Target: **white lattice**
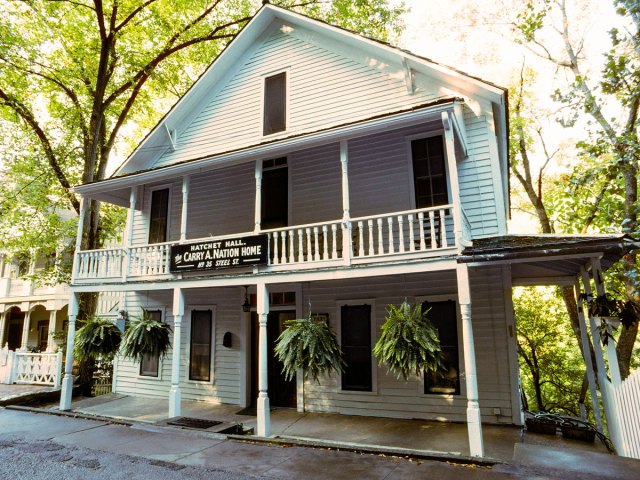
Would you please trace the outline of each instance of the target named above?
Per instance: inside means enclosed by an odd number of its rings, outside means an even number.
[[[60,384],[62,357],[62,353],[30,353],[16,352],[15,356],[13,380],[15,383],[38,384],[59,386]]]

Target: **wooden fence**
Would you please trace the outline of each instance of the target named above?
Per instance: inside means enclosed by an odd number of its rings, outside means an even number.
[[[640,459],[640,370],[636,370],[618,386],[614,386],[608,379],[599,378],[606,408],[609,403],[609,410],[607,419],[610,437],[619,455],[636,459]]]

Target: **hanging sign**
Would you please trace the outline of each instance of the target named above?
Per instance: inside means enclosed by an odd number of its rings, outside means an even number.
[[[267,264],[267,249],[268,239],[267,235],[255,235],[245,237],[222,240],[210,241],[187,244],[172,245],[170,271],[174,273],[258,265]]]

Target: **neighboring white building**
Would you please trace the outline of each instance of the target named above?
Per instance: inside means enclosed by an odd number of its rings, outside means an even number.
[[[508,195],[508,118],[507,90],[412,54],[268,4],[262,8],[191,89],[157,125],[111,179],[75,187],[85,209],[89,198],[130,208],[124,247],[76,252],[69,310],[72,334],[79,292],[125,292],[125,309],[134,316],[143,307],[173,327],[173,349],[163,360],[149,359],[140,365],[122,358],[117,361],[114,390],[119,393],[170,398],[170,416],[179,416],[181,398],[258,407],[258,435],[269,436],[269,404],[310,411],[468,422],[472,455],[483,456],[481,423],[521,424],[517,353],[511,294],[513,284],[570,283],[597,258],[606,266],[629,247],[621,237],[507,237]],[[406,382],[391,375],[370,354],[388,305],[404,301],[429,304],[446,353],[449,373],[445,379],[421,378]],[[348,365],[345,374],[322,378],[320,382],[284,382],[270,348],[286,319],[306,317],[310,311],[326,316],[338,335]],[[60,408],[70,409],[70,375],[66,376]]]

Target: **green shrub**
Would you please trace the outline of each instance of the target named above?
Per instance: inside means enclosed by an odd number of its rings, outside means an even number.
[[[145,355],[156,355],[160,358],[163,357],[171,346],[171,328],[164,322],[153,320],[147,311],[143,309],[141,317],[134,318],[127,327],[123,336],[122,344],[120,353],[124,356],[131,358],[137,361],[141,361]]]
[[[75,339],[74,354],[80,363],[87,360],[95,360],[100,357],[113,357],[117,351],[121,342],[121,332],[112,321],[98,317],[93,317],[83,322],[82,326],[76,333]]]

